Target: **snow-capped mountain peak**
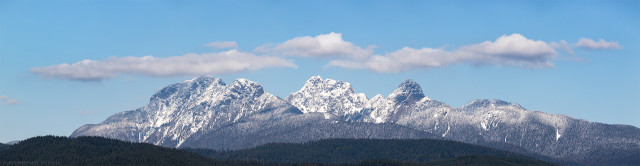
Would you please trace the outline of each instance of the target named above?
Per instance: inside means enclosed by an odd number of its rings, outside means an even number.
[[[323,81],[322,77],[320,75],[316,75],[316,76],[309,77],[311,78],[307,80],[306,83],[320,82]]]
[[[295,113],[297,109],[283,100],[264,91],[258,83],[244,79],[238,79],[227,85],[220,79],[208,76],[204,76],[170,85],[158,91],[150,100],[149,104],[141,108],[114,115],[100,124],[86,126],[76,131],[73,135],[99,135],[107,137],[116,137],[125,138],[130,141],[143,142],[148,142],[159,145],[178,147],[194,134],[205,132],[230,124],[238,122],[242,118],[262,113],[275,113],[279,115],[284,115],[288,113]],[[124,128],[124,130],[104,130],[109,128]]]
[[[263,94],[264,92],[263,87],[257,83],[246,79],[238,79],[234,81],[227,87],[227,90],[228,94],[233,94],[240,95],[245,97],[252,96],[259,96]],[[238,96],[233,96],[236,97],[240,97]]]
[[[176,99],[175,98],[193,97],[193,94],[197,96],[212,90],[219,90],[225,87],[226,85],[221,79],[208,76],[203,76],[199,77],[195,77],[194,79],[183,81],[183,82],[170,85],[156,92],[150,99],[150,101],[167,99],[170,98]]]
[[[356,93],[353,89],[350,83],[331,79],[324,79],[320,76],[314,76],[310,78],[300,90],[288,96],[285,100],[298,108],[305,113],[310,112],[324,112],[331,113],[339,117],[342,117],[348,114],[356,113],[366,106],[368,99],[363,93]]]
[[[317,75],[319,76],[314,76],[307,80],[304,86],[297,92],[333,92],[333,94],[351,93],[355,93],[350,83],[342,81],[333,80],[328,78],[323,80],[321,76]],[[331,93],[321,93],[317,95],[331,95]]]
[[[390,94],[389,93],[388,99],[394,100],[396,103],[401,104],[406,104],[415,102],[420,100],[426,97],[423,92],[421,87],[417,83],[410,79],[408,79],[404,81]],[[429,99],[428,96],[427,99]]]

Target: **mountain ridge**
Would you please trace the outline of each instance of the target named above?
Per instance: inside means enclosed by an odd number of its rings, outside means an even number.
[[[101,124],[81,126],[70,136],[94,135],[127,140],[137,142],[146,142],[169,147],[200,147],[236,149],[245,148],[271,142],[286,142],[295,143],[328,138],[427,138],[451,140],[510,150],[522,149],[518,152],[534,154],[575,161],[586,161],[597,160],[617,152],[628,152],[621,155],[629,158],[640,157],[640,129],[633,126],[629,127],[591,122],[560,115],[528,110],[518,104],[495,99],[474,99],[464,106],[455,108],[426,96],[419,84],[410,79],[405,80],[391,93],[386,97],[380,94],[368,99],[365,94],[355,92],[350,83],[316,76],[311,77],[299,91],[292,93],[284,99],[268,94],[258,83],[243,79],[238,79],[227,85],[218,78],[204,76],[170,85],[160,90],[152,96],[148,105],[138,109],[119,113],[110,117]]]

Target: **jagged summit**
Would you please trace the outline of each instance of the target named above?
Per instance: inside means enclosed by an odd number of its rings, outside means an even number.
[[[317,76],[312,76],[311,78],[307,80],[307,82],[322,81],[323,80],[321,76],[319,75],[315,75]]]
[[[422,89],[419,84],[418,84],[411,79],[407,79],[400,84],[388,97],[389,99],[393,99],[396,103],[403,103],[401,104],[412,103],[418,101],[426,97],[423,92]],[[430,100],[428,97],[426,99]]]
[[[304,91],[313,91],[332,90],[343,90],[355,93],[350,83],[342,81],[333,80],[328,78],[323,80],[321,76],[317,75],[319,76],[314,76],[307,80],[304,86],[297,92]]]
[[[306,113],[311,112],[321,112],[330,113],[340,117],[350,114],[356,113],[366,106],[368,99],[363,93],[356,93],[350,83],[331,79],[325,79],[323,80],[321,76],[314,76],[307,80],[304,86],[298,91],[289,95],[285,100],[297,107],[302,111]]]
[[[201,77],[196,77],[190,80],[187,80],[180,83],[173,84],[163,88],[155,93],[150,99],[150,101],[159,100],[166,100],[170,98],[174,99],[177,98],[191,98],[189,97],[204,95],[209,92],[219,90],[225,87],[226,85],[221,79],[210,76],[199,76]]]
[[[330,113],[339,117],[344,117],[349,121],[357,121],[381,123],[396,120],[404,108],[400,109],[395,106],[406,105],[413,105],[419,102],[432,101],[424,95],[420,86],[412,80],[408,79],[403,82],[386,98],[379,94],[368,100],[364,94],[355,92],[350,83],[331,79],[324,79],[320,76],[312,76],[300,90],[288,96],[285,100],[297,107],[305,113],[312,112],[317,112]]]
[[[263,87],[257,83],[246,79],[237,79],[231,83],[228,87],[228,92],[233,93],[240,95],[249,96],[259,96],[263,94],[264,92]]]

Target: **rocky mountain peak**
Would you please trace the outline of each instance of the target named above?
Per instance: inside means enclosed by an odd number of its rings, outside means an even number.
[[[221,79],[210,76],[199,76],[201,77],[196,77],[190,80],[187,80],[180,83],[173,84],[163,88],[155,93],[150,99],[150,101],[165,99],[172,97],[189,97],[203,93],[205,93],[215,87],[219,87],[221,88],[227,86]]]
[[[421,100],[422,98],[426,97],[422,91],[421,87],[417,83],[410,79],[407,79],[400,84],[388,97],[388,98],[393,100],[397,103],[401,104],[405,104],[410,103]]]
[[[367,99],[363,93],[357,94],[353,89],[350,83],[331,79],[323,79],[319,76],[314,76],[310,78],[300,90],[288,96],[285,100],[297,107],[304,112],[328,112],[340,117],[346,114],[350,114],[358,111],[366,105]]]
[[[238,79],[234,81],[227,87],[227,90],[228,94],[234,94],[233,96],[237,95],[245,97],[252,96],[256,97],[261,95],[265,93],[262,86],[255,82],[245,79]]]
[[[307,80],[304,86],[297,92],[306,91],[333,91],[338,90],[349,93],[355,93],[350,83],[342,81],[333,80],[328,78],[323,80],[321,76],[314,76]]]

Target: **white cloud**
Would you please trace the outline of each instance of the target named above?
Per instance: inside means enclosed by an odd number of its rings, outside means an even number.
[[[510,35],[504,35],[500,37],[493,42],[487,41],[477,44],[460,47],[454,55],[461,57],[460,60],[475,64],[498,65],[511,65],[527,67],[546,67],[551,66],[550,61],[557,53],[553,47],[544,41],[535,41],[527,38],[519,34],[512,34]]]
[[[213,47],[217,49],[232,48],[237,48],[238,46],[238,44],[234,41],[219,41],[217,42],[213,42],[206,44],[204,44],[204,46],[209,47]]]
[[[618,42],[612,42],[601,39],[597,42],[591,39],[585,38],[580,38],[578,42],[575,44],[578,48],[579,47],[586,49],[590,49],[594,50],[599,49],[620,49],[622,48],[619,44]]]
[[[114,77],[121,74],[130,74],[154,76],[162,76],[224,74],[273,67],[298,67],[290,60],[286,60],[283,56],[326,58],[330,60],[328,66],[332,66],[353,69],[367,69],[378,72],[393,73],[417,69],[426,69],[464,63],[473,65],[511,66],[531,68],[553,67],[552,61],[558,57],[557,49],[574,55],[573,48],[578,47],[589,49],[618,49],[623,48],[616,42],[612,42],[601,40],[597,42],[591,39],[582,38],[576,43],[570,44],[564,40],[557,42],[548,42],[529,39],[520,34],[503,35],[494,41],[485,41],[480,43],[462,46],[452,50],[447,50],[443,48],[415,48],[407,47],[382,55],[373,54],[374,45],[362,48],[342,39],[342,34],[332,32],[315,36],[306,36],[296,37],[282,43],[261,45],[253,51],[260,54],[278,55],[276,56],[257,55],[253,53],[242,52],[235,49],[223,52],[200,54],[186,54],[182,56],[165,57],[161,58],[152,56],[138,57],[113,57],[103,60],[85,60],[71,64],[64,64],[42,67],[30,68],[31,71],[45,77],[50,77],[86,81],[94,81]],[[218,48],[237,48],[237,43],[232,41],[222,41],[205,44],[207,46]],[[570,59],[581,59],[576,56]]]
[[[458,63],[468,63],[474,65],[491,65],[508,66],[531,67],[535,68],[552,66],[550,60],[554,58],[557,53],[552,45],[542,41],[535,41],[518,34],[511,35],[504,35],[493,42],[487,41],[481,43],[461,47],[453,51],[448,51],[441,48],[424,48],[418,49],[407,47],[401,49],[383,56],[378,55],[374,55],[362,60],[348,60],[340,59],[331,61],[328,66],[335,66],[347,68],[358,69],[364,68],[378,72],[384,72],[393,73],[415,69],[421,69],[445,66]]]
[[[8,96],[0,96],[0,101],[3,101],[1,102],[7,105],[13,105],[18,104],[21,102],[18,100],[9,98]]]
[[[103,60],[85,60],[72,64],[62,64],[43,67],[32,68],[29,70],[45,77],[50,77],[75,80],[88,81],[95,81],[114,77],[120,74],[132,74],[154,76],[178,76],[185,75],[189,76],[196,75],[221,74],[225,74],[272,67],[297,67],[291,60],[287,60],[279,57],[267,56],[259,56],[249,53],[241,52],[236,49],[217,53],[195,54],[186,54],[182,56],[162,57],[145,56],[143,57],[113,57]]]
[[[424,48],[420,49],[416,49],[408,47],[405,47],[401,49],[384,56],[376,55],[372,56],[367,59],[362,61],[358,60],[334,60],[329,63],[329,66],[336,66],[354,69],[364,68],[379,72],[384,72],[393,73],[418,68],[427,68],[444,66],[452,63],[456,57],[452,55],[452,53],[442,49]]]
[[[280,44],[274,44],[260,46],[254,50],[255,52],[266,53],[279,54],[291,56],[306,57],[329,58],[333,57],[350,58],[357,58],[355,59],[365,58],[373,54],[373,48],[376,46],[370,46],[366,49],[361,48],[353,44],[342,39],[342,34],[331,32],[332,33],[318,35],[314,37],[309,36],[297,37],[286,41]]]

